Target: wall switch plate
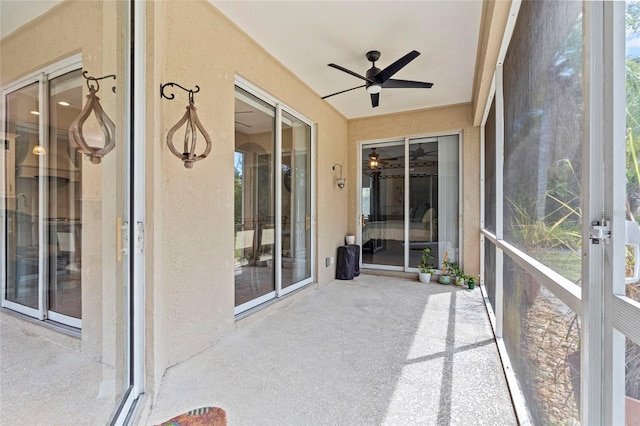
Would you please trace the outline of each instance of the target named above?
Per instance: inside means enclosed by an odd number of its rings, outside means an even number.
[[[325,261],[326,267],[329,267],[332,263],[332,258],[330,257],[326,257]]]

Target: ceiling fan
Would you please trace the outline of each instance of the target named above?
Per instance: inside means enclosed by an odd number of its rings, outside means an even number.
[[[421,54],[414,50],[404,56],[385,68],[381,70],[375,66],[375,62],[380,58],[380,52],[375,50],[367,52],[366,57],[372,63],[372,67],[366,72],[366,77],[338,65],[331,63],[327,65],[329,66],[359,78],[365,80],[365,84],[338,92],[322,97],[323,99],[363,87],[365,87],[371,98],[372,107],[376,108],[379,104],[379,95],[383,88],[431,88],[433,83],[405,80],[391,79],[391,77]]]

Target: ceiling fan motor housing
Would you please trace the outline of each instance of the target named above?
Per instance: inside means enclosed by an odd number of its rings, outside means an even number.
[[[381,85],[379,84],[381,84],[376,77],[376,76],[381,70],[374,66],[371,69],[367,70],[366,74],[367,80],[365,84],[367,88],[373,84]]]

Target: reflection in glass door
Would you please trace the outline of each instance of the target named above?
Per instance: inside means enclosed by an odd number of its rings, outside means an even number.
[[[282,106],[245,83],[236,87],[235,114],[235,157],[234,178],[235,222],[234,226],[235,288],[235,313],[239,314],[260,304],[294,290],[312,281],[312,221],[311,162],[312,128],[308,121],[288,110],[284,110]]]
[[[82,105],[82,79],[80,70],[75,70],[51,79],[49,83],[49,136],[47,146],[47,153],[44,157],[48,172],[45,203],[47,207],[45,211],[46,235],[48,250],[48,267],[45,280],[48,284],[48,317],[64,323],[80,325],[82,314],[82,268],[82,173],[83,165],[81,154],[69,145],[68,130],[78,111],[70,105]]]
[[[0,290],[2,307],[38,319],[38,326],[16,315],[6,324],[4,312],[0,336],[4,348],[12,348],[2,359],[2,424],[42,424],[64,416],[63,422],[70,424],[109,424],[115,416],[124,415],[143,388],[133,383],[140,384],[140,350],[133,360],[133,346],[141,342],[133,336],[131,316],[136,314],[132,297],[130,248],[126,243],[132,201],[130,140],[131,120],[131,8],[142,9],[139,1],[98,2],[88,8],[84,2],[63,2],[3,39],[0,54],[3,66],[0,118],[1,183],[0,190]],[[115,126],[115,132],[105,133],[93,111],[80,123],[81,112],[90,104],[90,87],[82,73],[96,77],[112,75],[117,77],[100,80],[97,96],[104,113]],[[70,144],[70,126],[77,119],[87,146],[98,149],[113,141],[114,147],[96,162]],[[2,9],[9,16],[19,16],[9,1]],[[61,52],[81,52],[61,59]],[[136,99],[144,106],[143,95]]]
[[[640,302],[640,145],[640,66],[640,55],[638,51],[637,44],[640,39],[640,3],[627,1],[626,6],[626,56],[625,60],[626,80],[626,156],[625,167],[627,179],[625,203],[626,235],[625,270],[625,291],[615,292],[619,294],[624,294],[633,301],[627,305],[635,310],[637,316],[639,308],[633,302]],[[640,424],[640,342],[632,340],[629,336],[625,336],[624,371],[625,418],[626,424]],[[614,290],[621,289],[622,285],[614,286]]]
[[[4,243],[6,250],[6,272],[4,290],[4,305],[10,302],[17,311],[41,319],[45,319],[41,313],[41,294],[39,285],[40,209],[40,184],[34,176],[38,175],[40,157],[33,154],[33,150],[40,142],[39,112],[40,108],[39,89],[40,81],[37,77],[34,82],[26,85],[6,94],[5,99],[6,110],[5,123],[5,150],[9,155],[5,156],[5,168],[8,181],[13,182],[12,192],[5,194],[6,227],[7,232]]]
[[[275,108],[240,88],[236,88],[235,141],[235,231],[235,307],[241,311],[275,297],[274,255],[275,251],[275,216],[273,162],[275,145]]]
[[[282,149],[281,222],[282,261],[281,274],[281,285],[283,289],[298,283],[310,280],[311,276],[311,205],[310,182],[311,148],[311,127],[287,112],[282,112]]]
[[[361,226],[362,262],[365,267],[408,271],[414,270],[421,261],[422,250],[429,248],[433,257],[433,267],[438,268],[446,255],[449,260],[459,261],[458,200],[459,189],[458,168],[458,135],[451,135],[362,145],[361,182]]]
[[[404,217],[405,187],[405,174],[404,141],[372,145],[362,145],[362,213],[362,264],[404,267],[404,251],[405,229]]]
[[[428,247],[433,258],[432,267],[437,269],[439,264],[438,229],[439,193],[438,188],[438,142],[436,138],[425,138],[410,141],[408,161],[409,171],[409,267],[415,267],[422,262],[422,250]]]
[[[82,273],[81,269],[82,243],[82,207],[81,200],[82,166],[81,155],[68,144],[68,129],[82,105],[82,76],[77,64],[62,68],[47,75],[41,74],[36,82],[6,94],[7,113],[5,127],[12,138],[10,174],[15,190],[14,197],[8,198],[7,203],[10,211],[8,228],[14,237],[7,240],[7,275],[5,285],[5,300],[16,310],[39,319],[49,319],[78,328],[82,327]],[[40,134],[42,110],[47,110],[46,134]],[[41,103],[40,88],[45,88],[45,98]],[[46,108],[39,107],[46,102]]]

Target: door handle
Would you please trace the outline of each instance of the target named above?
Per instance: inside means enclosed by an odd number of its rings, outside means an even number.
[[[365,219],[364,214],[361,214],[361,227],[364,227],[365,225]]]
[[[123,222],[123,217],[116,217],[116,261],[122,261],[123,255],[128,255],[129,233],[128,222]]]
[[[310,228],[310,216],[307,214],[305,214],[305,230],[309,230]]]

